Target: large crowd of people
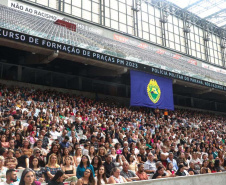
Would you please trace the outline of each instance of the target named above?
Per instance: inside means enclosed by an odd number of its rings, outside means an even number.
[[[138,108],[134,109],[118,106],[114,102],[90,99],[85,97],[62,93],[56,91],[31,89],[20,87],[10,87],[0,84],[0,185],[38,185],[45,182],[51,185],[62,185],[65,180],[72,185],[100,185],[161,178],[172,178],[178,176],[183,176],[222,172],[226,170],[226,116],[209,113],[187,110],[177,110],[173,111],[154,109]],[[23,170],[21,176],[17,176],[17,172]]]

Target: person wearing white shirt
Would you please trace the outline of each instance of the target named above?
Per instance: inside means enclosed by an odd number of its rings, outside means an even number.
[[[154,161],[154,155],[150,152],[148,155],[148,159],[144,164],[144,169],[146,173],[150,174],[151,173],[155,173],[156,169],[157,171],[156,167],[156,163]]]
[[[58,139],[56,138],[62,134],[58,132],[57,133],[55,125],[53,125],[51,131],[49,132],[52,137],[52,139]]]
[[[16,170],[12,169],[10,169],[6,171],[6,182],[1,182],[0,185],[19,185],[19,181],[18,183],[17,180]]]

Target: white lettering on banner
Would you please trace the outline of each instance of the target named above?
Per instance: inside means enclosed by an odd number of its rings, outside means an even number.
[[[77,28],[81,29],[82,30],[88,31],[96,34],[101,35],[103,34],[103,30],[99,29],[98,28],[89,26],[79,23],[71,22],[69,19],[69,22],[76,24]]]
[[[8,0],[8,7],[21,11],[34,15],[50,20],[55,21],[58,19],[63,19],[63,18],[57,15],[52,14],[46,11],[44,11],[41,9],[31,6],[28,5],[17,1]]]

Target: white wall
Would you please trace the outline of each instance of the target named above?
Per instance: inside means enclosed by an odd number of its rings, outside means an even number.
[[[179,177],[169,178],[152,180],[142,181],[138,181],[129,183],[121,184],[119,185],[226,185],[226,172],[222,173],[207,174],[191,176]]]

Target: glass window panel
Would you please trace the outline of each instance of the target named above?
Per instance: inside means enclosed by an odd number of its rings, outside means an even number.
[[[48,0],[37,0],[36,2],[45,6],[48,6]]]
[[[133,1],[131,0],[127,0],[127,5],[132,6],[133,5]]]
[[[119,0],[120,2],[125,3],[126,3],[126,0]]]
[[[76,7],[72,6],[72,15],[79,17],[81,17],[81,9]]]
[[[71,4],[71,0],[66,0],[63,2],[70,4]]]
[[[106,18],[105,19],[105,25],[109,27],[110,27],[110,19]]]
[[[168,26],[168,31],[173,32],[173,25],[169,23]]]
[[[117,0],[110,0],[110,7],[116,10],[118,9],[118,4]]]
[[[141,6],[142,12],[147,12],[147,4],[144,2],[142,2]]]
[[[92,18],[93,20],[92,21],[96,23],[99,23],[99,15],[95,14],[92,14]]]
[[[143,39],[148,40],[149,40],[149,33],[145,32],[143,32]]]
[[[167,38],[171,41],[174,41],[174,34],[170,32],[168,32],[169,36],[169,38]]]
[[[173,31],[174,33],[179,35],[179,27],[175,26],[173,28],[174,30]]]
[[[105,8],[105,16],[106,18],[110,18],[110,9],[109,8]]]
[[[116,20],[114,21],[118,21],[118,11],[116,11],[112,9],[111,10],[111,19]]]
[[[160,18],[160,9],[159,11],[156,7],[155,10],[155,16],[156,18]]]
[[[168,19],[168,23],[171,23],[172,25],[172,15],[169,15],[167,19]]]
[[[91,11],[91,1],[89,0],[85,0],[87,1],[82,1],[83,5],[83,9],[86,10]]]
[[[95,3],[92,3],[92,12],[98,14],[99,14],[99,4]]]
[[[53,0],[49,1],[49,7],[55,9],[57,9],[58,5],[58,2],[56,0]]]
[[[173,49],[175,49],[174,42],[169,42],[169,47]]]
[[[133,34],[133,28],[129,26],[127,27],[128,31],[128,34]]]
[[[72,1],[72,5],[79,7],[81,7],[81,0],[75,0],[77,1],[73,0]]]
[[[119,3],[119,11],[125,13],[126,13],[126,5],[122,3]]]
[[[155,27],[156,26],[152,25],[149,24],[150,29],[150,33],[155,34]]]
[[[162,44],[162,38],[158,37],[157,38],[157,44],[163,45]]]
[[[119,14],[119,18],[120,16],[119,22],[126,24],[126,14],[120,13]]]
[[[105,0],[105,6],[110,7],[110,3],[108,2],[111,0]]]
[[[155,25],[155,20],[154,16],[150,15],[149,16],[149,23],[153,25]]]
[[[65,13],[71,14],[71,5],[67,4],[66,3],[64,8],[66,9],[64,9]]]
[[[174,34],[176,35],[174,35],[175,39],[175,43],[180,43],[180,40],[179,35]]]
[[[127,25],[133,26],[133,18],[131,16],[127,16]]]
[[[91,21],[91,12],[83,10],[82,13],[82,18],[86,19],[87,20]]]
[[[179,44],[175,44],[175,49],[179,51],[181,50],[180,47],[180,45]]]
[[[125,32],[127,32],[126,27],[126,26],[127,25],[123,24],[118,25],[120,26],[120,31]]]
[[[113,29],[117,29],[118,31],[118,22],[116,21],[111,20],[111,26]]]
[[[154,15],[154,7],[149,4],[148,5],[148,12],[150,15]]]
[[[150,34],[150,41],[156,43],[156,35],[154,35]]]
[[[142,12],[142,19],[143,21],[148,22],[148,14],[144,12]]]
[[[199,52],[197,52],[197,57],[200,58],[201,58],[201,53]]]
[[[143,31],[148,32],[149,31],[148,24],[149,23],[143,22]]]

